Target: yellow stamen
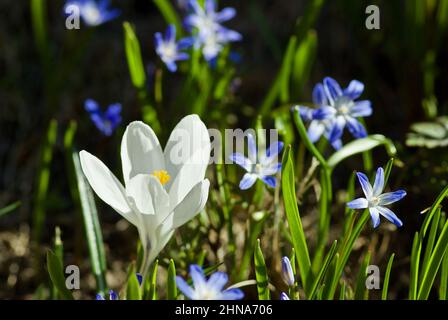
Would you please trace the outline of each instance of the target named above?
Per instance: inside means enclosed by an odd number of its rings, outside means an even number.
[[[155,170],[151,175],[155,176],[160,182],[163,186],[164,185],[170,180],[170,177],[167,171],[163,170]]]

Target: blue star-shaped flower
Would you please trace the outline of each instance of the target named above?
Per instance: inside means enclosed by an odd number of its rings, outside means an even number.
[[[241,290],[236,288],[222,290],[228,281],[228,277],[226,273],[222,272],[215,272],[207,279],[201,267],[197,265],[190,265],[190,275],[193,281],[193,287],[190,287],[186,281],[181,277],[177,276],[176,279],[177,286],[185,296],[192,300],[239,300],[243,298],[244,294]]]
[[[95,125],[103,134],[107,136],[111,136],[114,131],[122,121],[121,114],[122,107],[120,103],[116,103],[109,105],[106,111],[104,112],[101,110],[97,102],[91,99],[87,99],[84,104],[85,109],[90,115],[92,121]]]
[[[381,215],[394,224],[399,227],[403,225],[402,221],[389,209],[385,207],[385,206],[401,200],[406,194],[405,190],[400,190],[393,192],[383,193],[384,187],[384,171],[380,166],[377,171],[373,188],[369,181],[369,180],[365,174],[358,172],[357,176],[363,190],[365,198],[359,198],[347,203],[347,207],[354,209],[364,209],[368,208],[371,216],[374,228],[378,226],[380,222],[380,215]]]
[[[114,19],[120,15],[120,11],[116,9],[110,9],[110,0],[101,0],[97,1],[93,0],[68,0],[65,5],[65,9],[69,6],[77,6],[79,10],[79,13],[85,24],[89,26],[97,26]]]
[[[190,57],[186,52],[180,52],[180,50],[187,48],[193,44],[193,38],[186,38],[179,40],[181,41],[176,42],[176,29],[174,25],[169,25],[165,33],[165,39],[160,32],[155,33],[155,40],[156,52],[167,67],[169,71],[174,72],[178,69],[177,68],[176,61],[186,60]]]
[[[230,156],[230,160],[237,164],[247,171],[240,182],[239,187],[243,190],[249,189],[255,182],[258,178],[271,187],[276,187],[276,179],[274,175],[281,169],[281,164],[276,160],[283,147],[283,143],[279,141],[272,143],[266,151],[261,154],[258,152],[253,135],[249,133],[247,136],[248,140],[248,159],[240,153],[234,153]]]

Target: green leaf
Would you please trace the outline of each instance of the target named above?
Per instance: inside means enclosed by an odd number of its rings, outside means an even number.
[[[409,295],[409,300],[415,300],[417,297],[419,268],[421,251],[422,246],[421,239],[417,231],[414,236],[411,254],[410,271]]]
[[[153,0],[154,3],[158,8],[165,20],[168,24],[174,24],[176,28],[176,32],[178,36],[178,37],[182,37],[183,31],[182,25],[178,15],[177,14],[169,0]]]
[[[446,221],[444,226],[441,232],[435,247],[428,264],[427,268],[424,273],[420,286],[418,294],[418,300],[424,300],[428,299],[429,294],[432,287],[437,274],[439,268],[448,249],[448,221]]]
[[[337,166],[340,162],[354,155],[365,152],[372,149],[382,145],[386,148],[387,153],[391,156],[394,156],[396,153],[396,149],[394,145],[391,140],[382,135],[376,134],[378,135],[371,135],[365,138],[358,139],[351,142],[347,144],[335,153],[329,158],[327,162],[329,167],[333,168]]]
[[[142,300],[142,294],[139,282],[135,272],[135,270],[133,270],[130,274],[128,280],[126,290],[126,300]]]
[[[287,219],[299,267],[300,275],[302,280],[302,284],[307,296],[309,296],[309,284],[312,278],[311,271],[311,264],[307,245],[296,200],[294,170],[294,166],[291,154],[291,146],[288,146],[283,154],[281,179],[284,204]]]
[[[72,293],[68,290],[66,286],[63,266],[62,262],[57,255],[50,250],[47,250],[47,266],[50,277],[53,284],[57,289],[62,298],[68,300],[73,300]]]
[[[78,152],[73,152],[72,155],[77,182],[82,212],[83,220],[87,241],[92,271],[95,277],[97,284],[97,288],[100,293],[104,293],[107,287],[105,275],[106,269],[106,261],[102,234],[93,193],[82,171]]]
[[[177,294],[176,275],[176,271],[175,264],[173,259],[170,259],[169,267],[168,268],[167,289],[167,299],[170,300],[176,300],[177,298]]]
[[[388,290],[390,275],[395,255],[394,252],[390,257],[388,262],[385,274],[383,283],[382,294],[381,296],[382,300],[387,300],[388,292]]]
[[[254,254],[255,273],[256,275],[257,287],[259,300],[270,300],[270,294],[268,286],[269,286],[269,281],[267,271],[263,254],[261,250],[260,242],[258,238]]]
[[[149,296],[150,300],[157,300],[157,277],[158,265],[158,261],[157,259],[154,263],[154,265],[152,273],[150,278],[151,280]]]
[[[360,267],[356,281],[355,292],[355,300],[366,300],[368,296],[368,291],[366,287],[367,268],[369,264],[371,255],[369,251],[365,256],[363,262]]]
[[[289,102],[289,95],[290,81],[293,62],[294,55],[296,48],[297,38],[294,36],[292,36],[289,41],[280,71],[279,77],[278,81],[280,82],[280,99],[281,103],[285,103]]]
[[[448,254],[445,254],[444,260],[443,260],[440,280],[439,293],[439,299],[441,300],[445,300],[447,299],[448,289]]]
[[[335,240],[328,253],[325,258],[321,268],[320,268],[311,288],[308,299],[310,300],[314,298],[314,295],[318,287],[318,286],[324,278],[326,274],[328,268],[336,252],[337,245],[337,241]]]
[[[441,208],[439,207],[434,216],[431,222],[431,226],[430,231],[425,249],[425,251],[422,265],[420,277],[422,277],[426,269],[430,258],[433,251],[434,245],[439,227]],[[420,240],[423,242],[423,239]]]
[[[17,209],[21,205],[21,201],[17,201],[13,203],[12,203],[5,207],[1,209],[0,210],[0,217],[1,217],[8,214],[9,213]]]
[[[125,49],[129,70],[132,82],[135,87],[139,89],[144,88],[146,80],[145,70],[141,55],[140,45],[138,40],[132,27],[128,22],[123,22],[124,33],[124,37]]]
[[[292,81],[294,89],[300,92],[305,85],[309,78],[314,61],[316,56],[317,42],[317,36],[315,30],[309,30],[304,39],[300,41],[297,47],[293,61]]]

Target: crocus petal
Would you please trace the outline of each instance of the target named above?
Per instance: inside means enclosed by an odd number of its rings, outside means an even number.
[[[229,289],[222,292],[221,296],[222,300],[240,300],[244,298],[244,293],[240,289],[234,288],[233,289]]]
[[[247,171],[250,171],[252,167],[253,163],[250,160],[240,153],[233,153],[229,158],[230,160],[241,167]]]
[[[153,206],[155,214],[155,220],[157,225],[158,225],[167,218],[171,211],[170,202],[170,198],[168,194],[160,182],[156,177],[151,175],[147,182],[147,187],[149,191]]]
[[[176,278],[176,284],[179,289],[184,295],[190,299],[193,299],[194,297],[194,291],[182,277],[178,276]]]
[[[382,192],[384,188],[384,172],[383,168],[379,167],[377,170],[373,187],[373,196],[379,196]]]
[[[216,13],[215,18],[216,22],[221,23],[227,21],[231,19],[236,16],[236,11],[235,9],[230,7],[223,8],[220,12]]]
[[[313,103],[320,107],[328,104],[328,102],[323,85],[321,83],[317,83],[313,89],[312,96]]]
[[[208,179],[205,179],[197,184],[174,209],[172,216],[172,228],[174,229],[179,227],[184,224],[190,220],[204,208],[208,197],[210,183]]]
[[[128,125],[122,139],[121,148],[121,157],[123,170],[123,174],[126,185],[130,179],[138,174],[150,174],[157,170],[165,170],[165,162],[160,144],[152,129],[147,125],[140,121],[135,121]]]
[[[340,86],[337,82],[337,81],[330,77],[326,77],[323,81],[323,86],[330,104],[333,104],[335,100],[343,94],[342,90]]]
[[[366,117],[371,115],[372,113],[372,109],[371,102],[367,100],[362,100],[364,101],[359,101],[355,102],[354,106],[351,107],[350,111],[350,115],[354,117]]]
[[[369,208],[369,210],[373,225],[374,228],[377,228],[380,223],[380,214],[377,208],[378,207],[371,207],[373,208]]]
[[[398,191],[387,193],[382,194],[378,196],[379,200],[379,205],[382,206],[391,204],[400,200],[405,196],[406,196],[406,191],[402,190],[398,190]]]
[[[134,225],[138,223],[135,215],[130,208],[127,202],[126,197],[125,189],[119,181],[107,167],[97,158],[84,150],[80,152],[80,159],[83,172],[92,188],[101,199],[113,208],[127,220]]]
[[[385,207],[379,206],[375,207],[378,209],[379,213],[383,216],[388,220],[397,226],[397,227],[401,227],[403,224],[401,220],[396,216],[394,212],[393,212],[389,209]]]
[[[276,186],[276,178],[272,176],[263,176],[261,180],[267,185],[273,188],[277,187]]]
[[[139,174],[134,177],[130,179],[126,187],[126,192],[128,196],[132,198],[139,212],[143,214],[151,215],[155,214],[155,210],[153,206],[153,201],[149,190],[149,186],[151,178],[154,179],[154,177],[152,177],[148,174]]]
[[[347,203],[347,207],[351,209],[364,209],[368,207],[368,203],[367,199],[363,198],[360,198],[353,200]]]
[[[227,282],[228,282],[228,276],[226,273],[222,272],[214,272],[210,277],[207,282],[207,286],[211,289],[212,288],[216,290],[217,291],[222,291],[222,290]]]
[[[367,136],[367,133],[363,125],[355,118],[348,116],[346,116],[347,124],[348,129],[351,134],[356,138],[363,138]]]
[[[360,172],[357,172],[356,174],[360,183],[364,193],[367,199],[369,199],[372,197],[373,191],[372,187],[369,181],[369,180],[365,174]]]
[[[246,173],[240,182],[239,187],[241,190],[245,190],[248,189],[253,186],[257,178],[257,175],[248,173]]]
[[[325,126],[321,121],[317,120],[313,120],[310,124],[307,131],[308,139],[309,137],[310,141],[314,143],[314,142],[318,141],[324,132],[325,130]]]
[[[361,95],[364,90],[364,84],[361,82],[356,80],[352,80],[344,91],[344,95],[348,96],[349,97],[354,100],[355,99],[356,99]]]

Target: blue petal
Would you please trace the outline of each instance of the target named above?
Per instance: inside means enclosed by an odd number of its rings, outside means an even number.
[[[231,19],[236,16],[236,11],[235,9],[230,7],[227,7],[223,9],[218,13],[217,12],[215,16],[216,22],[218,22],[219,23],[227,21]]]
[[[220,27],[216,32],[218,33],[218,37],[220,37],[221,38],[223,42],[230,42],[241,41],[242,39],[242,35],[239,33],[235,31],[222,27]]]
[[[143,278],[141,274],[140,273],[136,273],[136,276],[140,286],[141,284],[142,286],[142,282]]]
[[[266,157],[270,158],[271,160],[279,154],[283,148],[284,144],[284,143],[280,141],[276,141],[278,142],[271,143],[269,147],[266,152]]]
[[[315,142],[319,140],[322,135],[325,131],[325,126],[321,121],[317,120],[312,120],[308,128],[307,133],[309,140],[314,143]]]
[[[228,277],[226,273],[222,272],[216,272],[212,274],[207,282],[207,285],[210,289],[211,290],[215,289],[217,291],[222,291],[222,290],[227,282],[228,282]]]
[[[182,50],[190,47],[195,43],[195,39],[192,37],[187,37],[180,39],[177,44],[177,46],[178,50]]]
[[[182,277],[178,276],[176,278],[176,284],[179,289],[184,295],[190,299],[194,300],[194,291]]]
[[[176,29],[174,25],[172,24],[170,24],[167,28],[165,34],[165,41],[168,42],[174,42],[176,37]]]
[[[293,286],[295,282],[295,279],[291,263],[288,257],[286,256],[285,255],[282,259],[282,277],[285,283],[289,286]]]
[[[84,103],[85,110],[90,113],[95,113],[99,111],[100,111],[99,105],[98,104],[95,100],[91,99],[86,99]]]
[[[356,80],[352,80],[349,85],[344,91],[344,95],[347,96],[352,99],[356,99],[361,95],[364,90],[364,84],[361,82]]]
[[[362,100],[364,101],[359,101],[355,102],[354,106],[350,108],[350,115],[353,117],[366,117],[371,115],[372,113],[372,109],[371,102],[368,100]]]
[[[206,0],[205,3],[205,7],[207,14],[214,13],[216,10],[215,5],[215,1],[213,0]]]
[[[373,192],[372,187],[367,177],[364,173],[358,172],[356,174],[360,183],[364,193],[367,199],[371,198]]]
[[[267,185],[273,188],[277,187],[276,186],[276,178],[273,176],[263,176],[261,180]]]
[[[350,133],[356,138],[363,138],[367,136],[367,133],[364,127],[359,121],[354,118],[346,116],[347,124],[347,126]]]
[[[257,176],[253,174],[246,173],[240,182],[239,187],[242,190],[246,190],[253,186],[257,178]]]
[[[324,89],[325,91],[330,104],[333,104],[335,100],[343,94],[342,90],[337,81],[330,77],[326,77],[323,81]]]
[[[377,209],[381,215],[394,224],[398,227],[401,227],[403,224],[401,220],[396,216],[394,212],[393,212],[389,209],[385,207],[380,206],[376,206]]]
[[[312,97],[313,103],[320,107],[328,104],[328,102],[323,85],[321,83],[317,83],[319,84],[316,84],[313,90]]]
[[[342,142],[342,140],[340,139],[339,139],[332,141],[331,144],[334,149],[337,150],[341,149],[343,145]]]
[[[96,300],[105,300],[104,296],[100,295],[102,294],[97,294],[96,296]]]
[[[398,191],[387,193],[386,193],[379,195],[379,205],[382,206],[391,204],[400,200],[404,197],[406,196],[406,191],[402,190],[398,190]]]
[[[330,143],[332,143],[337,140],[341,139],[346,122],[346,120],[342,117],[339,116],[332,124],[331,130],[329,134],[329,139]]]
[[[109,293],[109,299],[112,300],[118,300],[118,296],[117,293],[116,293],[112,290],[110,290]]]
[[[230,160],[240,166],[247,171],[250,171],[252,166],[252,162],[243,155],[240,153],[233,153],[229,158]]]
[[[322,120],[332,118],[334,117],[336,113],[336,109],[333,107],[325,106],[318,109],[314,110],[313,115],[313,119],[320,120]]]
[[[240,289],[234,288],[235,289],[230,289],[223,291],[221,296],[222,300],[240,300],[244,298],[244,293]]]
[[[363,198],[358,198],[356,199],[351,201],[347,203],[347,207],[351,209],[364,209],[368,207],[368,203],[367,199]]]
[[[294,110],[298,110],[299,113],[301,117],[304,121],[309,121],[313,120],[313,117],[314,109],[309,108],[305,106],[296,106],[291,108],[294,113]]]
[[[373,188],[373,195],[375,196],[379,196],[382,192],[384,188],[384,172],[383,168],[379,167],[377,170],[376,177],[375,175],[375,180]]]
[[[258,154],[257,153],[257,149],[255,139],[255,137],[250,133],[247,134],[248,146],[248,155],[251,162],[252,160],[252,163],[256,163],[257,161]]]
[[[154,39],[155,43],[156,51],[158,51],[160,47],[163,43],[163,41],[162,34],[160,32],[156,32],[154,35]]]
[[[170,61],[165,63],[167,68],[170,72],[176,72],[177,68],[177,66],[175,62],[174,61]]]
[[[373,208],[369,208],[369,210],[373,225],[374,228],[377,228],[379,226],[380,222],[380,215],[378,210],[377,207],[371,207]]]
[[[284,292],[283,291],[280,295],[280,300],[290,300],[289,296]]]
[[[205,285],[206,281],[205,275],[201,267],[197,265],[193,264],[195,265],[190,265],[190,275],[193,281],[193,284],[195,288],[198,287]]]

